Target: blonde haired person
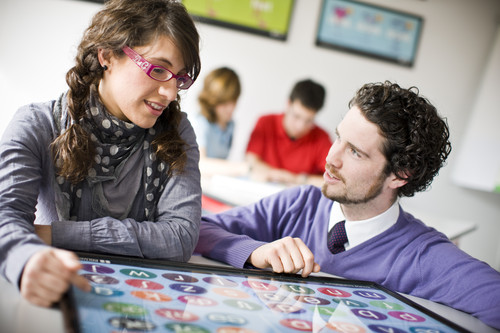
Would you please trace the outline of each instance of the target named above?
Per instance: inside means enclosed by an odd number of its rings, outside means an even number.
[[[232,146],[235,124],[233,118],[233,114],[239,97],[241,92],[241,84],[238,75],[233,69],[226,67],[221,67],[213,70],[206,76],[202,90],[198,98],[201,112],[197,113],[192,121],[200,151],[200,168],[202,175],[210,176],[216,174],[235,175],[242,175],[247,173],[248,168],[245,162],[228,161],[228,157]]]

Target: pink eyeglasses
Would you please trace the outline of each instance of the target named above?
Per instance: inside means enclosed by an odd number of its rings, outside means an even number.
[[[174,78],[176,79],[176,85],[178,89],[187,89],[193,84],[193,80],[189,75],[185,74],[181,75],[177,75],[173,73],[169,70],[163,67],[158,65],[154,65],[149,62],[131,48],[127,46],[121,48],[127,56],[139,67],[151,78],[155,80],[164,82]]]

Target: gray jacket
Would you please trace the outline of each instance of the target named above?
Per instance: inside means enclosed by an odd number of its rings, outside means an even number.
[[[35,253],[46,246],[34,233],[34,224],[52,224],[52,246],[77,251],[109,253],[142,257],[186,261],[190,258],[198,239],[201,214],[201,194],[198,147],[193,129],[184,113],[179,128],[180,135],[188,145],[187,152],[187,163],[184,173],[180,175],[175,174],[167,180],[165,187],[157,204],[157,210],[153,221],[144,221],[144,188],[141,181],[136,182],[137,186],[127,189],[127,180],[120,184],[120,194],[106,200],[124,200],[132,203],[127,218],[119,219],[97,213],[95,207],[99,206],[99,202],[88,188],[83,189],[78,221],[62,221],[58,216],[55,203],[55,196],[58,189],[54,176],[54,168],[49,146],[58,133],[54,122],[53,111],[55,100],[51,102],[27,105],[19,109],[6,130],[0,143],[0,275],[12,283],[18,285],[23,268],[29,258]],[[127,179],[142,179],[143,168],[140,159],[135,158],[134,164],[126,170]]]

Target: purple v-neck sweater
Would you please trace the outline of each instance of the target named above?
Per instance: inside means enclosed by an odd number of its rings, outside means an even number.
[[[240,268],[245,266],[245,262],[253,250],[265,243],[288,236],[301,238],[314,254],[316,261],[324,272],[350,279],[374,281],[392,290],[441,303],[474,315],[487,324],[500,330],[500,273],[485,263],[475,259],[458,248],[443,234],[428,226],[400,208],[400,214],[397,222],[389,229],[367,241],[344,252],[334,255],[328,250],[326,242],[330,212],[333,202],[323,196],[319,188],[312,186],[302,186],[285,190],[248,206],[235,208],[222,214],[203,216],[199,241],[195,252]]]

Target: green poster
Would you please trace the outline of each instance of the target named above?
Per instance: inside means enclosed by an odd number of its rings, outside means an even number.
[[[266,34],[272,37],[285,39],[288,31],[289,23],[294,0],[193,0],[183,0],[183,3],[191,15],[205,20],[205,22],[217,24],[258,33]]]

